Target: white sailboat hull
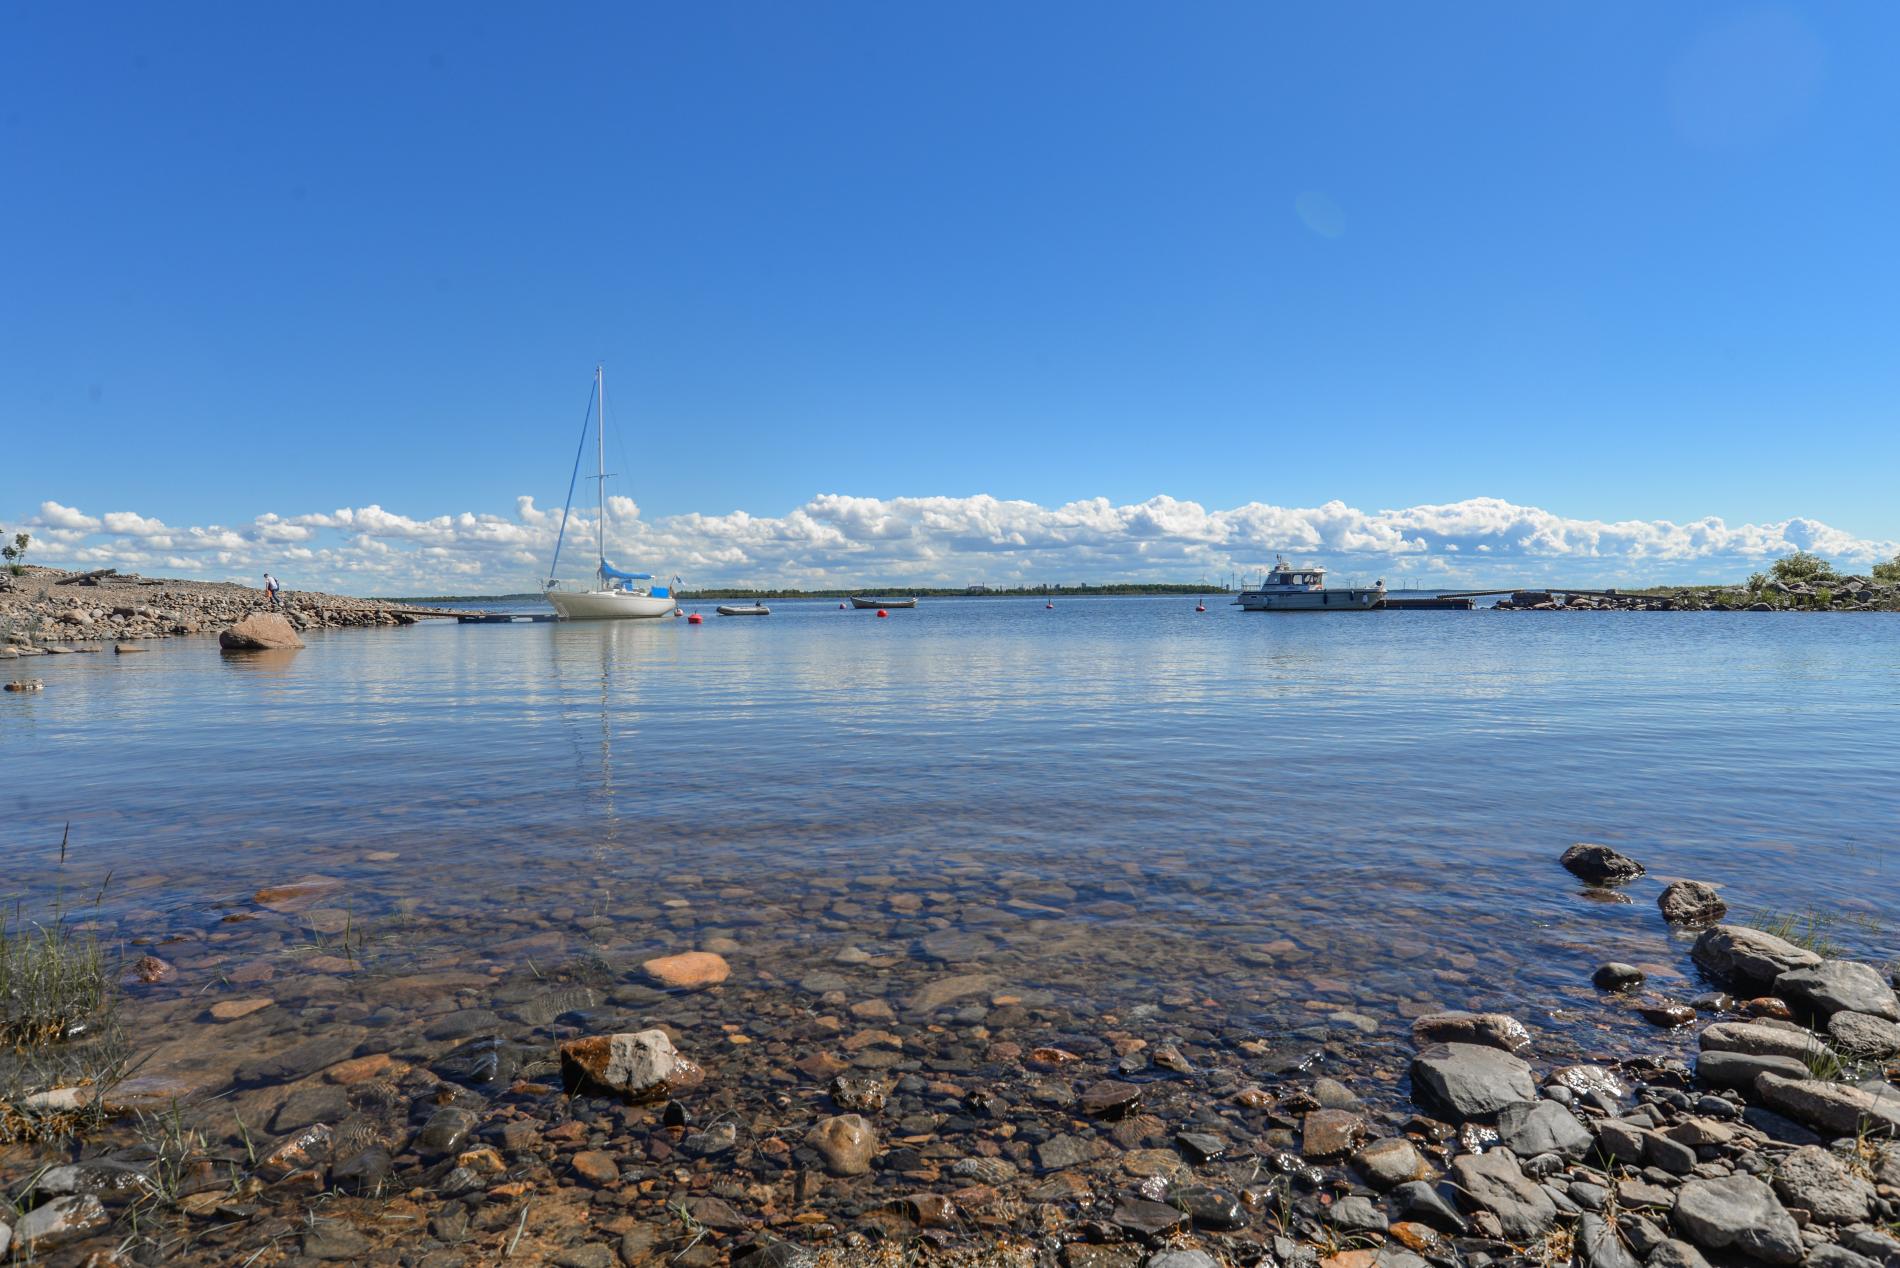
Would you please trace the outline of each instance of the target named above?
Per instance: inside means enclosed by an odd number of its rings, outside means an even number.
[[[545,596],[562,620],[652,619],[671,616],[677,610],[677,601],[670,597],[615,590],[573,591],[549,590]]]
[[[1241,591],[1237,603],[1247,611],[1368,611],[1386,594],[1382,588],[1334,589],[1282,592]]]

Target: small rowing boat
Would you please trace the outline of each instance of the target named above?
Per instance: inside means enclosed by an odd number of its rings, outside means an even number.
[[[855,609],[880,609],[915,608],[918,600],[914,597],[900,599],[887,599],[867,598],[852,596],[850,602]]]
[[[752,604],[750,605],[721,605],[716,608],[717,613],[722,616],[765,616],[770,615],[770,610],[762,604]]]

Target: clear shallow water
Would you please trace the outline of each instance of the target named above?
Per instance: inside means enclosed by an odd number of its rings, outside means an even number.
[[[1688,876],[1721,885],[1737,914],[1814,909],[1866,914],[1830,931],[1845,950],[1885,960],[1900,951],[1882,918],[1900,894],[1892,847],[1900,820],[1900,620],[1856,615],[1407,613],[1275,618],[1161,599],[936,600],[881,620],[825,602],[774,602],[771,618],[667,623],[420,627],[318,634],[291,656],[222,657],[206,639],[156,642],[148,654],[21,661],[47,690],[0,703],[8,778],[0,802],[7,895],[40,910],[56,893],[122,945],[157,946],[179,977],[130,1003],[155,1036],[187,1031],[234,974],[267,966],[270,993],[310,1027],[339,1022],[336,982],[374,1001],[380,982],[449,967],[501,981],[587,961],[614,977],[651,955],[729,938],[735,989],[693,1015],[710,1027],[780,998],[887,999],[917,1017],[933,1012],[915,993],[949,973],[983,978],[960,1020],[981,1020],[985,996],[1028,991],[1057,1027],[1112,1011],[1160,1018],[1190,1000],[1219,1001],[1222,1036],[1343,1025],[1379,1062],[1422,1008],[1506,1007],[1536,1018],[1559,1049],[1670,1042],[1598,1003],[1587,977],[1603,957],[1646,964],[1659,988],[1688,991],[1686,955],[1653,906],[1661,880]],[[1577,839],[1618,845],[1651,869],[1621,906],[1588,897],[1554,860]],[[342,882],[317,907],[349,918],[341,970],[334,919],[259,909],[255,891],[311,874]],[[216,1063],[183,1040],[170,1059],[203,1072]],[[847,946],[873,959],[840,967]],[[401,1003],[426,1014],[446,999]]]

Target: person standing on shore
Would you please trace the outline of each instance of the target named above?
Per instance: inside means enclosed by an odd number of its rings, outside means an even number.
[[[265,589],[269,602],[269,609],[275,611],[278,606],[278,596],[280,587],[276,578],[267,571],[264,575]]]

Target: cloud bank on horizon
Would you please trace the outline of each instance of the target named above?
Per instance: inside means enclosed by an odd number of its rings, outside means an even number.
[[[1223,511],[1162,495],[1128,506],[1097,498],[1053,507],[986,496],[873,498],[823,493],[782,516],[684,514],[648,520],[629,498],[610,498],[607,553],[618,565],[680,575],[690,584],[820,589],[858,585],[996,585],[1146,580],[1189,581],[1255,570],[1278,554],[1400,584],[1626,583],[1739,578],[1779,555],[1806,549],[1849,567],[1894,557],[1900,543],[1857,538],[1811,518],[1731,526],[1718,518],[1608,522],[1573,518],[1491,497],[1367,513],[1336,500],[1305,509],[1254,502]],[[33,562],[251,582],[268,567],[292,588],[378,594],[468,593],[535,590],[548,570],[562,516],[523,495],[510,515],[471,512],[418,519],[373,506],[289,515],[265,514],[243,526],[174,526],[129,510],[92,514],[48,499],[23,523],[36,537]],[[569,520],[561,576],[576,580],[591,573],[594,517],[578,512]]]

